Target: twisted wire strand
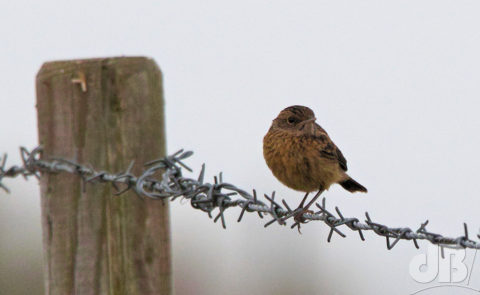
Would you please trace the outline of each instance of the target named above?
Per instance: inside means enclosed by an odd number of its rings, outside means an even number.
[[[128,191],[132,190],[141,196],[157,200],[168,200],[172,201],[181,198],[189,200],[193,208],[204,211],[216,222],[220,220],[223,228],[227,228],[224,213],[228,208],[237,207],[241,208],[240,215],[236,221],[240,222],[246,212],[258,214],[260,218],[267,216],[273,218],[263,225],[267,227],[274,223],[285,225],[287,220],[292,218],[300,213],[302,208],[291,209],[283,198],[280,203],[275,200],[275,191],[270,195],[264,194],[263,199],[259,198],[255,190],[250,193],[229,183],[223,182],[222,173],[214,177],[214,183],[206,182],[204,178],[205,172],[205,164],[203,164],[199,176],[195,179],[182,176],[182,169],[193,171],[182,161],[191,156],[194,152],[180,150],[169,156],[146,163],[145,169],[140,175],[136,176],[131,172],[134,162],[123,172],[115,174],[104,171],[97,171],[93,168],[62,158],[53,158],[46,160],[41,158],[42,148],[38,147],[30,151],[21,146],[20,150],[22,165],[6,167],[7,157],[6,153],[0,160],[0,189],[11,192],[1,181],[5,178],[14,178],[22,175],[25,179],[33,176],[39,179],[41,173],[67,173],[78,175],[82,180],[84,190],[86,183],[111,183],[116,191],[115,195],[120,195]],[[426,240],[441,247],[480,249],[480,243],[469,238],[467,226],[464,222],[464,235],[454,238],[431,232],[426,229],[428,220],[420,225],[416,231],[408,227],[392,227],[373,221],[368,212],[364,213],[366,218],[363,223],[357,218],[344,216],[338,207],[334,207],[336,215],[327,209],[324,197],[321,204],[316,203],[317,211],[300,214],[305,223],[311,221],[321,221],[331,228],[327,240],[329,243],[334,233],[342,237],[347,237],[338,227],[343,226],[353,231],[357,231],[361,240],[365,240],[363,231],[371,231],[377,235],[386,238],[386,247],[390,250],[401,240],[407,240],[412,241],[415,247],[419,248],[417,240]],[[300,229],[301,223],[295,220],[290,227]],[[161,177],[154,177],[157,172],[161,173]],[[213,216],[214,209],[218,209],[217,214]]]

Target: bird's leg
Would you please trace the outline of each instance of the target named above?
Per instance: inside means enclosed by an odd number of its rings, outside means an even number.
[[[306,194],[302,201],[297,209],[302,209],[294,216],[294,220],[299,223],[305,223],[305,219],[303,216],[304,213],[312,212],[308,210],[310,206],[312,206],[321,194],[322,194],[323,190],[319,190],[315,195],[311,201],[304,207],[303,206],[306,199],[309,193],[306,193]]]
[[[309,192],[306,192],[305,196],[304,197],[299,205],[297,209],[303,208],[305,202],[309,194]]]
[[[323,190],[319,190],[313,198],[307,205],[304,209],[307,211],[309,207],[313,205],[318,198],[323,192]]]

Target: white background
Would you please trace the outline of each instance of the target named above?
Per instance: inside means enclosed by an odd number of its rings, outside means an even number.
[[[226,180],[248,190],[255,188],[262,193],[274,191],[294,206],[300,201],[302,194],[286,188],[275,179],[265,165],[262,154],[262,139],[274,117],[286,106],[297,104],[309,106],[349,161],[349,173],[370,190],[368,194],[351,194],[336,186],[326,193],[328,207],[340,206],[344,214],[364,219],[364,212],[369,211],[374,220],[393,226],[407,226],[415,229],[426,219],[430,220],[429,229],[451,236],[463,234],[462,222],[469,223],[471,236],[475,236],[479,225],[478,175],[480,140],[479,94],[480,90],[480,1],[216,1],[72,1],[2,1],[0,14],[0,152],[8,152],[10,164],[19,163],[18,146],[35,147],[37,142],[34,78],[43,62],[53,60],[126,55],[142,55],[154,58],[164,73],[168,146],[170,152],[183,148],[194,150],[196,155],[188,162],[197,171],[205,161],[209,178],[222,170]],[[272,226],[264,230],[264,221],[250,213],[242,223],[235,223],[239,210],[227,211],[227,230],[185,204],[174,202],[171,208],[175,294],[407,294],[429,286],[416,283],[408,273],[409,263],[415,255],[426,252],[426,242],[421,242],[421,250],[415,250],[411,242],[401,242],[391,251],[386,250],[384,239],[366,232],[366,242],[361,242],[357,233],[345,229],[346,239],[336,236],[327,244],[328,227],[318,222],[303,226],[303,236],[286,227]],[[3,181],[13,193],[0,192],[0,294],[42,294],[42,262],[39,189],[36,181],[19,179]],[[467,289],[438,288],[422,294],[472,294]],[[469,287],[480,288],[475,266]]]

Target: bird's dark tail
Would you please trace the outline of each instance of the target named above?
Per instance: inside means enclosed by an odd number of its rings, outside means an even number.
[[[367,193],[367,189],[352,178],[348,178],[348,179],[344,181],[339,183],[343,188],[350,192],[358,192],[356,191],[363,192]]]

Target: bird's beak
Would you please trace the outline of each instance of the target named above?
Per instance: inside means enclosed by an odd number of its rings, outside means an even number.
[[[314,118],[309,119],[303,122],[305,124],[307,124],[311,122],[315,122],[316,120],[315,116]]]
[[[304,129],[309,133],[313,134],[314,130],[314,124],[313,124],[316,120],[316,118],[313,118],[306,120],[300,123],[299,126],[299,130],[303,130]]]

